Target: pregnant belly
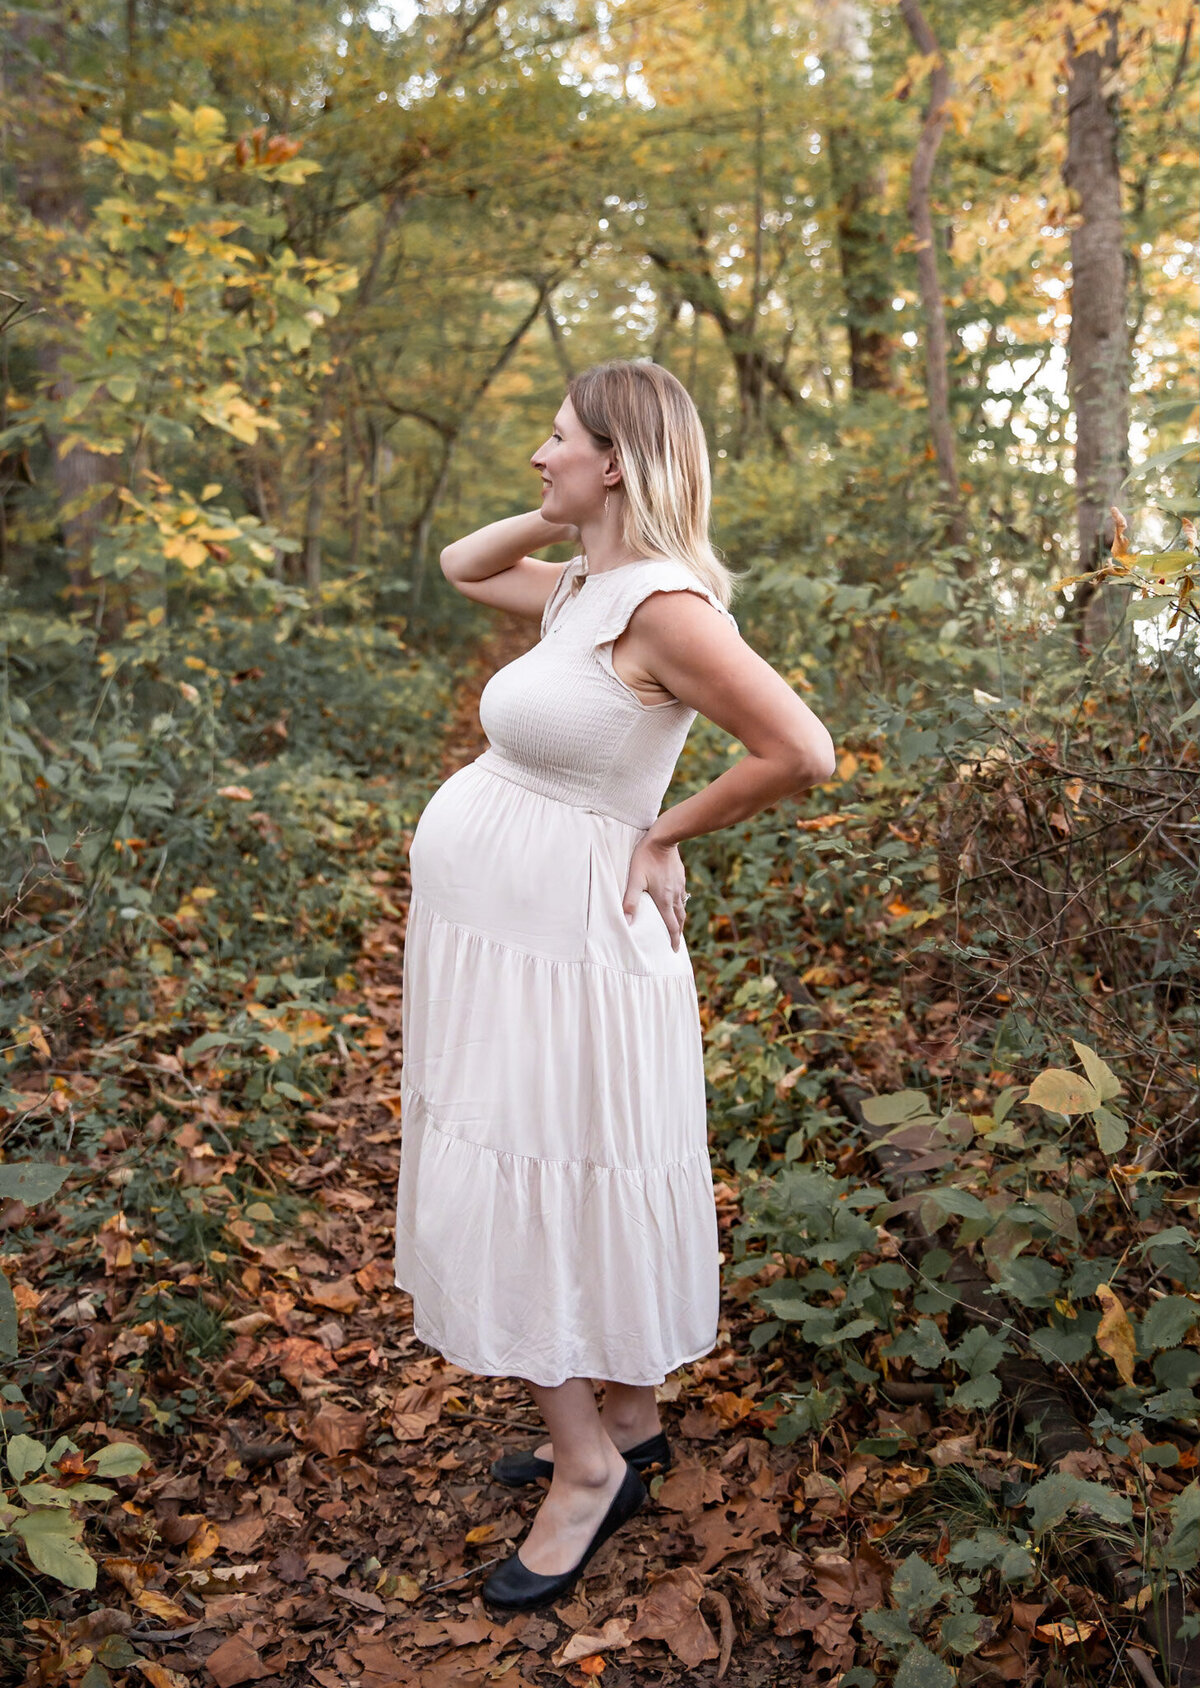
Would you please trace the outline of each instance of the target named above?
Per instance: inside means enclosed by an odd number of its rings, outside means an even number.
[[[434,793],[421,816],[408,852],[413,891],[443,917],[501,943],[553,959],[581,960],[585,953],[590,872],[589,817],[584,811],[531,791],[471,763],[456,772]]]
[[[413,892],[445,919],[509,947],[554,960],[582,961],[626,973],[693,978],[686,938],[675,951],[661,913],[648,891],[638,897],[632,922],[625,919],[622,903],[633,851],[643,834],[642,828],[536,793],[472,762],[455,774],[436,791],[422,814],[408,853]]]

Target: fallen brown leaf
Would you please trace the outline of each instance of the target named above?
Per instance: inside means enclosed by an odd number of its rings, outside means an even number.
[[[629,1640],[649,1639],[662,1640],[685,1665],[693,1669],[706,1660],[718,1658],[721,1651],[699,1607],[705,1588],[704,1580],[692,1566],[684,1566],[656,1578],[647,1596],[639,1604],[633,1625],[629,1632]]]
[[[205,1667],[212,1676],[218,1688],[233,1688],[238,1683],[257,1679],[268,1674],[257,1650],[250,1646],[241,1636],[233,1635],[205,1658]]]

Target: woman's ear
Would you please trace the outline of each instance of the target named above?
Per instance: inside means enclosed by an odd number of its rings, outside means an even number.
[[[609,454],[606,460],[603,473],[605,486],[610,490],[620,486],[623,478],[619,460],[614,450]]]

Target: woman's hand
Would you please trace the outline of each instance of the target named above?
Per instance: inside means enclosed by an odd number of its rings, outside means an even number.
[[[634,849],[622,905],[627,922],[632,922],[637,910],[639,897],[645,890],[650,893],[670,933],[673,950],[679,950],[685,914],[685,875],[683,863],[677,845],[661,843],[647,834]]]

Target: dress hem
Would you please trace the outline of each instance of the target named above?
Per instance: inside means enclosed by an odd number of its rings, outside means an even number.
[[[441,1354],[444,1359],[475,1376],[513,1378],[532,1383],[538,1387],[555,1388],[576,1377],[586,1377],[590,1380],[618,1383],[630,1387],[660,1387],[675,1371],[704,1357],[711,1352],[719,1340],[719,1332],[710,1343],[695,1352],[680,1359],[666,1369],[661,1377],[650,1378],[608,1377],[596,1370],[574,1370],[549,1380],[509,1369],[502,1369],[453,1353],[432,1335],[427,1335],[416,1320],[414,1299],[413,1333],[419,1341]],[[411,1291],[396,1278],[396,1287],[411,1295]]]

